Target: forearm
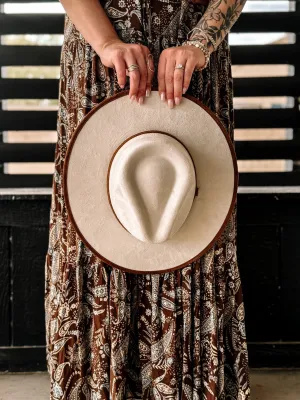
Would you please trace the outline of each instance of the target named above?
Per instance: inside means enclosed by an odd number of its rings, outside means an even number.
[[[199,38],[199,37],[203,38],[203,42],[206,42],[210,53],[216,49],[223,40],[239,17],[246,2],[246,0],[211,0],[203,15],[195,27],[199,28],[201,29],[195,29],[189,34],[189,39]]]
[[[93,48],[97,52],[101,50],[103,45],[112,40],[118,39],[118,36],[113,26],[101,5],[99,0],[60,0],[60,2],[63,6],[69,18],[84,38]]]

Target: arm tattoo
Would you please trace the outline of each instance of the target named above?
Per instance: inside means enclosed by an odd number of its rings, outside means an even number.
[[[215,50],[229,32],[231,28],[240,15],[247,0],[210,0],[210,3],[199,21],[195,27],[200,28],[193,30],[189,37],[191,39],[201,38],[206,41],[209,51],[211,52]]]

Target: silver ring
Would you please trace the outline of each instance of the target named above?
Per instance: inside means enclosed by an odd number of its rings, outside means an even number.
[[[183,69],[183,71],[185,67],[181,64],[177,64],[174,69]]]
[[[139,69],[139,66],[136,64],[131,64],[127,69],[128,72],[130,72],[134,70]]]

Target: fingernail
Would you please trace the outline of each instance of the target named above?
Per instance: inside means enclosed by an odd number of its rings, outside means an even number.
[[[175,97],[175,104],[178,105],[180,104],[180,98],[179,97]]]
[[[169,98],[168,103],[169,108],[173,108],[174,104],[173,100],[171,98],[170,100]]]
[[[143,104],[144,99],[142,95],[139,99],[139,103],[140,105]]]
[[[161,101],[165,101],[165,94],[163,91],[161,94]]]
[[[149,97],[150,95],[150,91],[148,88],[146,91],[146,97]]]
[[[125,85],[123,84],[124,85],[120,85],[121,88],[124,89]]]
[[[183,88],[183,94],[185,94],[187,90],[187,88]]]
[[[132,95],[130,99],[131,101],[131,103],[134,103],[132,102],[136,100],[136,95]]]

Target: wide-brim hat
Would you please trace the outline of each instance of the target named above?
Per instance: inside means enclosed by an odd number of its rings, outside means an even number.
[[[197,99],[187,94],[183,95],[181,104],[171,109],[161,100],[155,89],[142,105],[135,102],[131,103],[128,95],[129,91],[125,90],[102,101],[83,118],[69,142],[63,172],[63,187],[68,214],[80,238],[93,253],[109,265],[132,273],[157,273],[178,269],[194,261],[210,249],[223,232],[235,204],[238,184],[237,162],[233,144],[224,126],[215,114]]]

